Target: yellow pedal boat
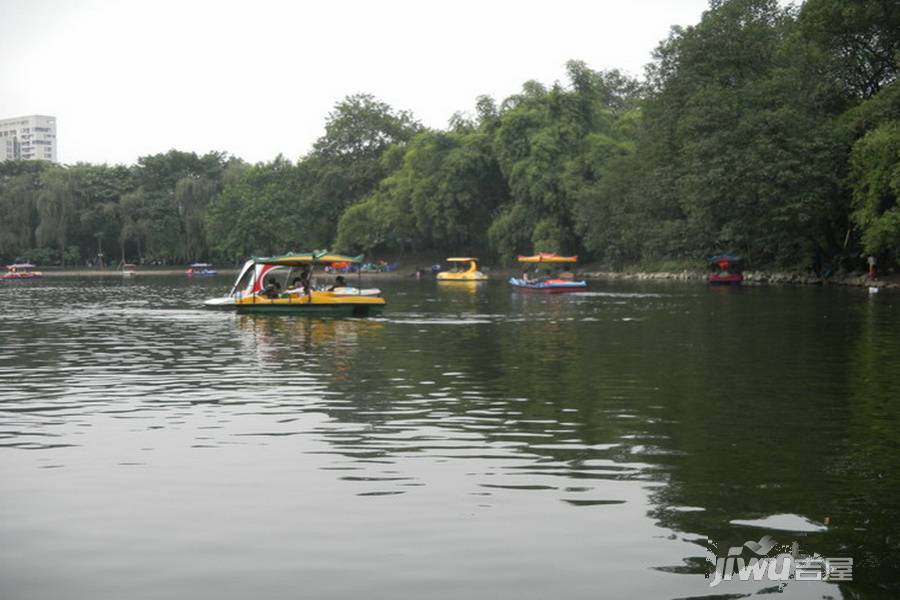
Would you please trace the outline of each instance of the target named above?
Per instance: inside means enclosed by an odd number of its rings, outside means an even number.
[[[450,271],[443,271],[437,274],[437,280],[445,282],[459,282],[484,281],[488,279],[486,275],[478,270],[477,258],[469,257],[455,257],[446,259],[446,262],[454,264],[454,270]],[[468,268],[464,268],[464,263],[468,263]]]
[[[348,287],[343,283],[317,289],[312,282],[313,269],[318,266],[325,266],[337,263],[361,263],[363,256],[352,257],[323,252],[291,253],[283,256],[252,258],[246,263],[232,291],[233,305],[240,314],[296,314],[364,317],[379,313],[386,306],[386,300],[378,294],[378,290],[363,290]]]

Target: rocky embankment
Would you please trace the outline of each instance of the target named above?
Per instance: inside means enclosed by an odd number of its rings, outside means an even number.
[[[867,275],[857,273],[853,274],[835,275],[827,279],[823,279],[810,274],[783,272],[748,271],[744,273],[745,283],[754,284],[830,285],[889,288],[900,289],[900,284],[894,276],[889,280],[883,279],[869,280]],[[609,280],[640,280],[701,281],[705,281],[707,276],[706,272],[685,270],[674,272],[632,272],[586,271],[581,274],[588,279]]]

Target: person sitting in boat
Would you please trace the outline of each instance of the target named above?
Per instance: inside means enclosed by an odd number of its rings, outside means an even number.
[[[275,299],[279,297],[281,290],[281,286],[277,281],[269,280],[266,284],[264,289],[259,293],[267,298],[271,299]]]
[[[307,267],[304,267],[304,270],[301,272],[300,277],[303,286],[308,296],[313,288],[313,285],[311,277],[311,273]]]
[[[299,277],[294,278],[291,284],[291,288],[287,292],[292,293],[307,295],[310,295],[311,290],[307,272],[304,272]],[[304,278],[304,273],[307,275]]]
[[[337,288],[346,287],[346,283],[343,276],[337,276],[333,285],[329,287],[327,291],[333,292]]]

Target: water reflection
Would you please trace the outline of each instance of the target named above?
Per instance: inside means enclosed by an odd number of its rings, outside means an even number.
[[[897,374],[899,318],[892,296],[862,302],[851,291],[757,288],[729,294],[698,286],[594,286],[590,292],[549,297],[513,293],[501,284],[451,290],[425,282],[384,284],[391,306],[382,319],[316,319],[197,311],[216,283],[71,281],[64,285],[48,280],[32,287],[0,290],[10,314],[1,324],[0,375],[6,383],[0,408],[0,463],[9,495],[0,504],[0,534],[14,542],[0,556],[14,588],[25,598],[60,594],[34,570],[58,556],[51,542],[78,533],[42,509],[60,498],[97,533],[94,547],[79,542],[73,564],[112,585],[127,586],[128,577],[96,566],[122,552],[126,530],[149,542],[123,573],[147,563],[169,573],[184,556],[201,557],[178,578],[154,579],[154,586],[177,595],[240,597],[241,586],[213,585],[228,580],[229,557],[248,566],[247,580],[266,587],[258,562],[266,560],[284,582],[299,576],[317,596],[344,597],[377,586],[397,597],[483,596],[500,597],[702,597],[712,593],[705,580],[707,538],[737,545],[768,531],[784,543],[794,538],[823,555],[856,557],[858,583],[848,587],[791,584],[782,591],[790,597],[841,596],[844,589],[875,598],[899,578],[890,560],[897,549],[897,415],[891,393]],[[158,536],[160,521],[191,530],[189,538]],[[158,497],[167,495],[210,511],[200,516]],[[806,531],[777,531],[783,522],[821,524]],[[336,569],[349,572],[358,588],[336,583]],[[249,530],[260,532],[258,543],[241,543]],[[79,580],[62,569],[58,582]],[[284,556],[304,556],[304,561],[284,563]],[[122,512],[131,505],[145,517]]]

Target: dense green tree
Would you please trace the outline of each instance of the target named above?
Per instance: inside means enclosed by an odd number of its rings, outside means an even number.
[[[628,153],[633,143],[633,112],[640,91],[637,83],[616,72],[594,72],[577,60],[567,63],[570,88],[555,85],[549,90],[533,82],[526,83],[521,94],[508,99],[502,104],[494,136],[494,151],[511,193],[511,205],[504,206],[491,227],[489,235],[497,251],[507,259],[517,252],[540,251],[578,251],[580,244],[575,222],[576,205],[585,188],[594,185],[602,178],[606,163],[613,158]]]
[[[217,192],[229,159],[225,153],[213,152],[201,155],[172,150],[164,154],[141,157],[134,171],[136,181],[145,194],[144,207],[148,224],[145,236],[145,254],[149,260],[163,262],[188,262],[200,257],[205,248],[205,242],[188,236],[195,236],[202,231],[203,217],[197,214],[209,199],[213,192]],[[175,197],[179,181],[186,180],[197,180],[192,183],[184,183],[181,198]]]
[[[853,191],[853,221],[861,229],[864,251],[876,255],[890,254],[893,261],[900,259],[900,176],[900,120],[893,120],[885,123],[868,133],[854,144],[851,156],[851,184]]]
[[[804,38],[817,48],[822,62],[827,68],[820,71],[824,79],[821,83],[834,85],[842,90],[848,98],[870,98],[896,80],[900,66],[900,11],[895,0],[807,0],[802,6],[799,22]]]
[[[307,230],[309,224],[302,210],[298,206],[298,199],[302,191],[302,181],[299,169],[289,161],[280,156],[271,162],[258,164],[246,169],[236,181],[225,186],[209,205],[206,216],[206,227],[212,249],[221,256],[231,259],[243,258],[249,255],[262,255],[282,253],[289,250],[309,250]]]
[[[39,246],[53,247],[61,254],[65,252],[71,223],[76,217],[75,203],[76,199],[72,173],[66,170],[47,170],[41,177],[41,188],[37,196],[37,209],[39,217],[39,224],[36,230],[36,240]]]
[[[92,256],[98,251],[98,247],[114,248],[117,240],[120,227],[119,203],[123,195],[131,191],[135,185],[131,171],[127,167],[119,166],[77,164],[66,168],[72,179],[75,191],[78,216],[69,233],[72,250],[71,255],[72,262]]]
[[[178,180],[175,187],[175,201],[181,222],[182,250],[184,258],[189,261],[195,261],[203,257],[206,253],[206,240],[203,217],[208,204],[216,192],[215,183],[202,176],[186,176]]]
[[[319,245],[326,245],[335,239],[339,219],[345,210],[366,198],[389,173],[396,163],[384,159],[390,148],[405,144],[422,128],[409,112],[395,109],[367,94],[358,94],[347,97],[337,104],[326,120],[325,134],[315,142],[312,153],[301,160],[300,167],[304,177],[303,203],[309,218],[317,225],[310,231],[315,235],[312,241]]]
[[[861,251],[880,254],[888,263],[897,258],[897,177],[900,95],[897,79],[900,44],[900,14],[891,0],[807,0],[799,9],[773,0],[713,0],[697,25],[675,28],[659,46],[643,81],[570,60],[565,83],[524,82],[521,92],[499,101],[480,95],[471,113],[455,112],[446,130],[426,130],[409,114],[363,93],[337,102],[312,150],[295,163],[282,158],[252,166],[222,153],[195,154],[176,150],[140,158],[135,166],[67,165],[14,161],[0,164],[0,256],[70,263],[93,259],[102,248],[117,249],[122,259],[168,263],[334,246],[349,252],[475,252],[509,261],[518,253],[537,251],[578,252],[613,266],[696,260],[720,250],[745,254],[756,267],[831,263],[859,268]]]
[[[587,220],[582,230],[594,253],[606,253],[605,244],[612,244],[611,258],[659,259],[701,256],[724,250],[748,255],[756,264],[802,263],[807,257],[834,249],[839,209],[840,147],[830,115],[806,99],[815,97],[801,73],[810,54],[798,52],[802,45],[792,8],[783,8],[774,0],[714,1],[697,26],[674,29],[669,39],[662,43],[648,72],[649,96],[644,104],[636,160],[617,163],[618,167],[633,173],[639,164],[644,173],[643,182],[622,173],[615,188],[603,186],[586,195],[586,202],[601,206],[583,206],[582,215],[587,218],[604,215],[617,222],[611,226]],[[633,231],[636,226],[644,229],[642,239],[623,239],[618,230]],[[617,202],[629,205],[624,210],[609,204]],[[632,218],[639,213],[645,216],[638,223]]]
[[[11,257],[18,257],[26,250],[34,246],[34,232],[36,227],[35,200],[36,190],[30,175],[20,175],[0,181],[0,212],[4,216],[0,225],[0,255]]]
[[[413,231],[414,224],[410,213],[400,205],[383,196],[390,188],[390,183],[386,183],[383,191],[362,202],[356,204],[346,210],[339,221],[335,246],[337,250],[355,254],[359,252],[368,253],[387,248],[403,248],[412,242],[404,232]]]
[[[143,262],[143,248],[150,229],[149,218],[146,212],[146,195],[142,188],[122,195],[118,205],[120,229],[118,236],[121,253],[121,261],[126,262],[126,247],[129,242],[133,244],[136,250],[138,262]]]
[[[418,133],[405,148],[400,166],[384,180],[377,191],[365,202],[348,210],[341,219],[338,230],[338,246],[349,251],[358,249],[370,251],[385,246],[439,249],[443,251],[477,251],[484,248],[487,227],[494,211],[508,196],[506,185],[492,152],[491,135],[467,128],[448,133],[427,131]],[[372,225],[372,231],[366,231],[366,220]]]
[[[40,174],[48,167],[49,163],[30,161],[9,161],[0,163],[0,238],[0,256],[10,260],[23,257],[26,252],[36,247],[35,232],[38,225],[36,206]]]

